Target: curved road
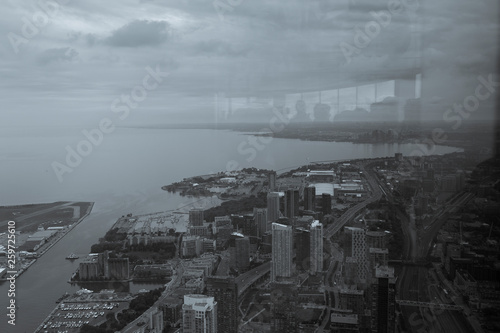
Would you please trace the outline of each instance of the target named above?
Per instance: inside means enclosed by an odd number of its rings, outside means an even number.
[[[363,209],[369,204],[380,200],[383,194],[374,176],[370,172],[366,172],[364,168],[366,162],[360,165],[360,168],[369,184],[371,188],[372,195],[362,202],[357,204],[349,209],[336,221],[331,225],[327,227],[324,233],[324,237],[329,238],[339,231],[342,227],[350,221]]]

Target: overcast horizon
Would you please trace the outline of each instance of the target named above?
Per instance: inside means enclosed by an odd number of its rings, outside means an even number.
[[[312,105],[321,101],[339,109],[330,111],[330,120],[336,113],[357,108],[368,110],[374,94],[376,101],[390,100],[395,82],[413,82],[416,74],[421,75],[414,91],[422,104],[422,119],[443,122],[443,114],[455,104],[462,104],[467,97],[475,94],[477,86],[497,72],[498,38],[498,1],[404,1],[394,13],[389,10],[395,1],[344,0],[340,1],[288,1],[284,3],[264,1],[218,1],[145,1],[134,0],[99,2],[94,0],[82,2],[62,0],[55,7],[53,1],[25,1],[21,3],[12,0],[1,3],[0,42],[0,97],[3,101],[2,127],[92,126],[124,102],[112,104],[124,94],[131,94],[135,86],[143,86],[145,77],[149,74],[147,96],[134,106],[119,125],[215,122],[219,104],[227,104],[227,98],[232,97],[229,113],[244,114],[238,121],[262,122],[277,99],[301,99]],[[466,120],[493,120],[495,100],[488,95]],[[357,28],[367,29],[378,17],[380,29],[365,46],[359,44]],[[369,85],[375,81],[390,84],[378,89]],[[343,104],[336,100],[336,89],[342,89]],[[353,86],[359,86],[359,96],[353,97]],[[311,106],[306,112],[314,119]],[[498,82],[498,75],[488,80]]]

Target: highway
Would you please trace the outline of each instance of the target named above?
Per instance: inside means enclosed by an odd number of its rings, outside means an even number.
[[[266,274],[270,272],[271,266],[271,262],[269,261],[235,278],[235,281],[238,286],[238,294],[240,295],[244,293],[253,283]]]
[[[402,214],[398,214],[401,221],[406,244],[405,248],[404,259],[413,261],[426,258],[433,241],[439,230],[451,214],[455,213],[458,207],[467,203],[474,196],[469,193],[460,193],[453,198],[450,203],[441,210],[425,230],[419,230],[420,235],[417,243],[415,240],[417,231],[412,223]],[[401,305],[400,308],[408,330],[415,332],[467,332],[469,327],[462,312],[445,310],[422,308],[418,308],[414,306]],[[434,289],[428,289],[428,268],[424,267],[408,266],[404,266],[398,280],[398,287],[399,299],[426,302],[434,300],[440,303],[450,303],[440,292]]]
[[[428,252],[431,247],[433,240],[439,231],[450,216],[458,211],[459,207],[465,206],[468,202],[474,198],[474,194],[467,192],[460,192],[446,204],[442,209],[426,227],[421,231],[419,236],[418,257],[422,258],[426,257]]]
[[[413,217],[409,218],[401,212],[396,213],[400,221],[405,239],[402,259],[414,262],[420,259],[425,259],[438,232],[451,214],[455,213],[470,200],[475,196],[471,193],[463,192],[457,194],[438,212],[433,220],[423,229],[417,229]],[[423,308],[405,305],[399,305],[406,324],[407,330],[413,332],[467,332],[468,326],[462,312],[446,310]],[[397,287],[397,298],[403,300],[427,302],[434,300],[439,303],[449,303],[450,301],[444,298],[439,291],[428,289],[428,283],[427,279],[429,271],[427,267],[409,266],[403,266],[402,271],[398,276]],[[372,188],[380,188],[389,201],[394,201],[391,191],[375,177],[377,184],[370,183]],[[374,176],[369,178],[373,180]]]
[[[459,312],[446,310],[437,307],[431,310],[433,317],[437,319],[435,322],[438,330],[440,332],[468,332],[469,325],[466,321],[465,316],[459,314]],[[437,286],[433,285],[429,287],[429,292],[431,297],[435,302],[445,304],[450,302],[446,295]]]
[[[383,193],[378,185],[376,180],[374,176],[370,172],[366,172],[364,168],[366,164],[361,164],[360,168],[369,184],[371,188],[372,194],[365,200],[348,209],[348,210],[331,225],[327,227],[324,233],[324,237],[329,238],[335,234],[346,224],[350,221],[363,209],[369,204],[377,201],[381,199]]]
[[[329,245],[331,255],[329,267],[327,273],[325,277],[325,292],[327,296],[328,301],[326,305],[326,311],[320,326],[316,331],[316,333],[322,333],[330,329],[326,327],[330,322],[331,312],[331,308],[336,306],[339,301],[334,292],[335,288],[335,281],[332,286],[332,277],[334,280],[336,275],[343,258],[343,254],[334,247],[329,238],[328,237],[327,242]]]
[[[141,322],[146,322],[148,317],[151,313],[156,311],[157,307],[177,288],[180,286],[183,273],[184,273],[184,269],[181,261],[179,260],[176,267],[175,273],[171,281],[167,283],[165,289],[162,294],[154,304],[140,316],[130,323],[124,328],[119,332],[124,333],[134,333],[139,332],[143,329],[142,325],[140,328],[137,324]]]

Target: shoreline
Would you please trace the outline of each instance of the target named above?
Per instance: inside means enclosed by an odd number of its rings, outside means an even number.
[[[72,224],[67,229],[62,231],[61,235],[58,237],[47,246],[47,248],[43,249],[39,254],[37,253],[38,258],[42,256],[56,244],[65,236],[70,232],[79,224],[86,218],[89,216],[94,206],[95,202],[90,202],[90,204],[86,212],[83,216],[81,216],[79,220]]]
[[[370,144],[374,145],[381,144],[421,144],[425,142],[421,139],[414,138],[410,139],[392,140],[380,141],[375,141],[354,139],[338,137],[324,138],[304,137],[289,135],[277,135],[274,133],[246,133],[244,134],[260,137],[269,137],[279,139],[283,139],[298,140],[306,142],[326,142],[361,144]],[[449,141],[442,144],[437,145],[440,146],[454,148],[463,150],[469,147],[471,147],[462,142]]]
[[[84,215],[80,217],[77,221],[70,226],[64,230],[61,230],[61,234],[56,237],[58,238],[51,240],[49,244],[39,253],[37,252],[36,258],[32,259],[31,262],[17,272],[15,276],[16,279],[21,276],[21,274],[28,270],[28,268],[32,266],[36,261],[48,251],[64,237],[86,218],[89,216],[94,206],[95,202],[89,202],[90,204],[87,209]],[[0,281],[7,281],[7,278],[2,278]]]

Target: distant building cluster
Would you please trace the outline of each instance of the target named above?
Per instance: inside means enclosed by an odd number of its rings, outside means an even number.
[[[468,298],[470,303],[473,308],[477,308],[489,306],[496,306],[500,304],[500,265],[497,258],[500,253],[498,242],[489,240],[478,246],[472,246],[466,242],[461,242],[455,238],[443,237],[440,243],[442,250],[442,258],[447,276],[452,282],[455,288]]]
[[[251,331],[294,333],[314,333],[321,327],[330,332],[397,332],[407,319],[400,307],[429,307],[433,301],[420,300],[416,292],[426,275],[418,276],[409,291],[405,281],[397,291],[396,282],[406,270],[416,272],[432,270],[436,289],[459,295],[465,306],[475,311],[500,305],[500,267],[498,263],[499,246],[494,223],[484,220],[484,215],[492,219],[499,213],[490,200],[496,194],[484,186],[478,186],[474,194],[467,192],[472,174],[463,157],[455,156],[445,159],[438,156],[410,157],[395,152],[394,157],[360,162],[340,162],[321,165],[308,165],[286,173],[262,172],[267,179],[249,200],[231,201],[232,207],[217,207],[218,214],[200,209],[191,209],[185,216],[188,220],[186,231],[180,233],[174,225],[182,219],[158,215],[122,217],[107,236],[111,241],[107,244],[127,249],[136,262],[131,271],[126,256],[105,251],[79,264],[79,277],[83,281],[128,280],[130,270],[137,279],[168,279],[167,288],[174,286],[151,313],[147,314],[139,332],[158,332],[168,327],[186,332],[230,332]],[[405,251],[403,225],[411,229],[418,242],[427,242],[426,233],[436,223],[436,216],[445,218],[434,247],[414,260]],[[245,183],[237,172],[217,181]],[[158,256],[166,248],[176,253],[172,262]],[[134,258],[154,248],[156,260]],[[458,207],[471,201],[472,213],[464,213]],[[449,301],[446,305],[456,310],[462,307]]]

